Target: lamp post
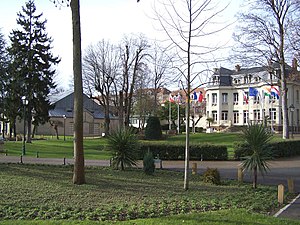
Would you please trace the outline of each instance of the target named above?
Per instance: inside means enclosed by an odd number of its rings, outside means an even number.
[[[66,126],[65,128],[66,124],[66,115],[63,115],[64,122],[63,127],[64,128],[63,132],[64,138],[64,142],[66,140],[65,135],[65,130]]]
[[[22,98],[23,110],[23,116],[24,126],[23,135],[24,135],[23,137],[22,152],[23,157],[26,153],[25,139],[26,137],[26,106],[28,105],[28,101],[26,97],[27,96],[22,96],[21,100]]]
[[[293,139],[293,115],[295,108],[295,107],[292,103],[289,107],[291,114],[291,136]]]

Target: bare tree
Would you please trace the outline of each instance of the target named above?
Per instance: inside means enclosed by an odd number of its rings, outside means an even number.
[[[112,94],[116,92],[112,91],[115,87],[114,82],[116,82],[116,78],[119,71],[120,66],[120,57],[117,50],[115,46],[103,40],[94,45],[91,45],[87,48],[86,53],[83,59],[83,64],[84,82],[85,88],[89,95],[93,98],[97,99],[104,109],[105,119],[105,133],[109,135],[110,121],[110,109]],[[94,95],[97,94],[97,96]]]
[[[139,129],[144,129],[145,127],[146,120],[148,115],[153,115],[156,104],[154,100],[153,95],[155,91],[154,89],[150,87],[152,81],[150,76],[151,72],[147,64],[143,63],[141,63],[140,68],[140,70],[137,81],[133,101],[133,109],[132,114],[136,116],[139,121]]]
[[[122,67],[123,69],[122,74],[119,80],[120,82],[118,83],[119,93],[118,99],[115,101],[118,108],[118,114],[120,122],[120,127],[124,126],[127,127],[129,126],[129,122],[130,116],[132,110],[133,102],[133,94],[135,90],[136,86],[137,80],[141,71],[141,66],[147,55],[146,51],[149,47],[147,40],[142,36],[138,38],[131,38],[125,37],[120,47]]]
[[[186,98],[187,102],[186,107],[186,135],[185,158],[184,187],[185,191],[189,189],[189,177],[188,173],[189,167],[189,137],[190,133],[189,129],[190,125],[190,104],[191,84],[199,74],[197,65],[211,61],[204,58],[209,56],[220,47],[219,46],[213,45],[209,45],[206,40],[210,38],[213,35],[225,28],[225,26],[218,26],[212,27],[217,18],[226,7],[221,8],[211,0],[206,0],[202,1],[198,0],[157,0],[154,6],[155,16],[171,43],[171,47],[176,51],[178,56],[177,67],[180,75],[186,84]],[[156,7],[158,4],[160,8]]]
[[[150,63],[152,72],[151,73],[150,77],[152,86],[154,90],[154,103],[155,101],[154,110],[154,115],[156,115],[157,111],[158,102],[157,99],[157,95],[160,89],[161,88],[162,88],[170,82],[171,82],[171,78],[173,73],[174,73],[174,69],[172,64],[173,62],[173,57],[167,53],[168,48],[159,45],[157,41],[154,44],[150,54]]]
[[[271,73],[279,78],[280,84],[282,105],[283,127],[283,139],[289,138],[288,123],[287,90],[287,83],[288,73],[286,67],[286,58],[291,58],[293,53],[295,53],[293,47],[298,46],[299,35],[297,38],[289,36],[300,30],[299,29],[300,16],[298,12],[300,4],[298,0],[280,0],[276,1],[272,0],[248,0],[249,8],[251,8],[250,12],[238,14],[241,22],[237,32],[234,37],[239,44],[239,47],[235,49],[240,55],[239,59],[250,64],[261,64],[266,65],[266,61]],[[280,68],[280,73],[276,74],[271,66],[274,62],[279,64]]]

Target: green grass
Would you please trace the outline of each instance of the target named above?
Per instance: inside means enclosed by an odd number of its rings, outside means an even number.
[[[38,151],[40,157],[47,158],[73,158],[73,141],[71,137],[67,137],[65,142],[61,136],[59,140],[53,138],[49,138],[46,140],[35,140],[30,143],[26,143],[26,156],[31,156],[35,157]],[[196,134],[190,134],[190,143],[195,144],[208,143],[216,145],[223,145],[227,146],[229,158],[233,158],[234,143],[240,141],[241,141],[240,135],[237,133],[215,133],[211,134],[201,133]],[[111,152],[105,151],[106,139],[102,138],[97,138],[93,139],[84,139],[84,144],[85,158],[88,159],[106,159],[106,160],[111,158]],[[5,144],[5,150],[7,150],[9,155],[14,155],[18,156],[21,155],[22,149],[22,141],[6,141]],[[170,136],[167,140],[157,141],[158,142],[185,143],[185,134]],[[275,135],[272,141],[282,141],[281,136]]]
[[[38,151],[39,157],[46,158],[73,158],[73,140],[69,138],[65,141],[63,139],[55,140],[57,139],[37,140],[33,140],[32,143],[26,143],[26,156],[36,157]],[[109,151],[105,151],[106,139],[84,139],[84,143],[85,157],[87,159],[110,159],[111,155]],[[17,141],[6,141],[5,144],[5,150],[7,150],[9,155],[15,155],[19,156],[22,152],[22,141],[15,142]]]
[[[279,206],[277,202],[277,191],[276,187],[259,186],[256,190],[252,189],[250,184],[239,185],[232,181],[224,181],[222,185],[216,186],[205,184],[199,175],[191,176],[189,192],[183,190],[183,173],[159,170],[152,176],[148,176],[138,169],[123,171],[111,170],[110,168],[92,167],[86,169],[86,176],[87,184],[78,186],[72,184],[72,167],[11,164],[0,164],[0,219],[5,220],[89,220],[107,220],[111,221],[144,218],[159,217],[159,221],[162,217],[183,214],[229,209],[244,209],[250,212],[258,212],[267,214]]]
[[[111,222],[113,221],[106,222],[84,221],[61,221],[63,220],[56,221],[50,220],[44,221],[39,220],[37,221],[6,221],[0,222],[0,224],[5,225],[12,225],[10,224],[19,225],[71,225],[75,224],[84,225],[105,224],[138,225],[161,225],[188,224],[199,225],[197,224],[206,225],[248,225],[252,224],[259,225],[299,225],[300,221],[293,220],[287,219],[275,218],[255,213],[250,213],[245,210],[241,209],[234,209],[232,210],[222,210],[209,212],[199,213],[185,214],[165,217],[146,219],[140,219],[122,222]]]

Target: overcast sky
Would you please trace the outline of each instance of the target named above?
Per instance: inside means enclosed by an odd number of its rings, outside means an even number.
[[[148,38],[157,39],[163,35],[157,31],[157,27],[154,22],[150,17],[152,8],[149,0],[142,0],[138,3],[134,0],[81,0],[81,17],[82,39],[82,47],[83,51],[89,44],[94,43],[103,39],[110,39],[113,43],[117,43],[121,39],[124,34],[136,33],[144,33]],[[37,8],[38,13],[42,12],[44,17],[47,21],[46,29],[48,33],[53,39],[53,53],[59,56],[62,60],[57,69],[60,84],[66,85],[71,78],[72,70],[72,36],[71,13],[71,9],[66,7],[58,8],[49,0],[35,0],[35,4]],[[2,0],[0,10],[0,25],[1,31],[7,39],[9,34],[12,30],[17,28],[16,20],[17,16],[17,12],[21,11],[21,7],[25,5],[26,0]],[[233,15],[238,11],[241,0],[231,0],[230,6],[226,11],[225,18],[232,21]],[[226,37],[229,40],[231,31],[228,31]]]

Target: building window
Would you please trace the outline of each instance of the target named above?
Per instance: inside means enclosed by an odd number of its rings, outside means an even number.
[[[233,93],[233,104],[236,105],[237,105],[239,100],[239,96],[238,93]]]
[[[228,93],[222,93],[222,104],[228,104]]]
[[[213,121],[215,121],[216,123],[217,119],[217,111],[212,111],[212,115]]]
[[[249,93],[247,92],[243,92],[243,102],[244,106],[246,104],[248,104],[249,100]]]
[[[233,111],[233,122],[234,124],[238,124],[239,122],[239,112],[237,111]]]
[[[253,110],[254,116],[254,120],[257,121],[261,119],[260,110]]]
[[[249,114],[248,110],[244,110],[243,113],[243,122],[244,124],[248,124],[249,118]]]
[[[299,90],[296,90],[296,103],[299,103]]]
[[[209,103],[209,94],[207,94],[206,103]]]
[[[217,95],[218,94],[214,93],[212,95],[212,103],[213,105],[217,105]]]
[[[255,95],[253,100],[255,101],[252,103],[256,104],[259,104],[260,103],[260,99],[259,95]]]
[[[228,118],[228,111],[222,111],[221,118],[222,120],[226,120],[227,122]]]
[[[273,121],[277,120],[276,119],[276,109],[274,108],[270,108],[269,111],[270,119]]]

